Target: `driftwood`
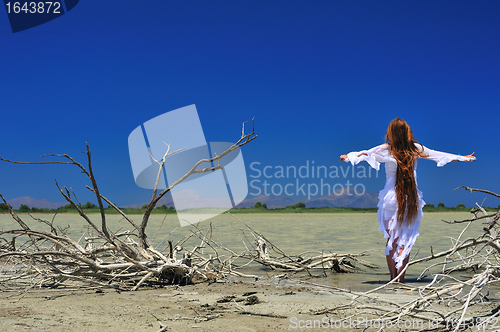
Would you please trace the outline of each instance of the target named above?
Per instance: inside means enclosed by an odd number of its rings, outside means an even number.
[[[245,124],[243,124],[242,134],[239,140],[222,153],[210,159],[203,159],[196,163],[187,173],[158,194],[157,187],[165,160],[169,156],[180,151],[170,152],[170,146],[166,144],[166,152],[161,161],[153,160],[158,164],[159,170],[153,195],[140,224],[136,224],[120,209],[100,193],[92,168],[91,152],[87,143],[85,154],[87,161],[86,167],[68,155],[44,155],[66,159],[66,161],[32,162],[18,162],[0,158],[4,161],[19,164],[61,164],[76,165],[90,180],[93,187],[86,187],[95,194],[100,212],[100,224],[94,223],[84,211],[72,191],[65,187],[61,188],[56,180],[57,187],[62,195],[76,210],[96,235],[76,241],[69,237],[64,229],[56,229],[51,222],[41,221],[50,226],[50,231],[32,229],[15,213],[0,193],[0,197],[8,208],[11,215],[19,223],[20,229],[0,230],[0,286],[6,290],[10,289],[13,282],[21,286],[23,281],[27,290],[39,286],[57,287],[63,285],[85,284],[90,286],[107,287],[123,290],[135,290],[153,277],[160,282],[182,284],[189,283],[198,271],[198,267],[192,259],[199,247],[187,252],[184,259],[177,259],[175,255],[180,247],[167,253],[156,250],[148,239],[146,231],[150,215],[159,200],[173,188],[193,174],[214,171],[222,168],[218,162],[222,158],[236,149],[254,140],[257,136],[253,126],[251,133],[245,135]],[[105,201],[130,223],[133,230],[115,233],[108,227],[103,201]],[[210,163],[217,161],[217,166],[211,167],[197,168],[204,163]]]
[[[274,278],[288,278],[297,273],[305,271],[311,275],[311,271],[321,271],[325,274],[328,271],[343,273],[355,272],[359,270],[354,263],[370,268],[375,268],[376,266],[359,258],[368,255],[367,251],[355,254],[344,254],[317,252],[306,252],[295,255],[288,255],[276,246],[261,233],[257,232],[248,225],[234,215],[231,215],[244,225],[246,231],[250,233],[253,238],[252,243],[248,244],[244,243],[247,250],[239,255],[233,255],[230,259],[234,262],[228,265],[234,275],[237,268],[243,268],[247,263],[242,266],[234,264],[235,261],[244,259],[248,262],[254,262],[267,267],[274,271],[281,271],[285,273],[272,274]]]
[[[158,165],[158,173],[153,194],[140,223],[136,223],[100,192],[93,172],[90,148],[86,146],[86,166],[67,155],[46,155],[65,159],[65,161],[33,162],[16,162],[0,158],[4,161],[19,164],[60,164],[75,165],[91,180],[92,186],[87,188],[95,194],[100,209],[100,223],[93,222],[82,208],[73,191],[56,183],[58,189],[65,199],[74,207],[90,230],[90,235],[74,241],[68,234],[68,228],[61,228],[54,225],[54,219],[48,221],[33,217],[42,224],[49,226],[49,230],[32,229],[10,208],[2,194],[0,197],[9,208],[10,215],[19,223],[19,229],[0,230],[0,290],[26,292],[36,287],[105,287],[120,290],[135,290],[145,285],[182,284],[190,283],[197,276],[210,282],[222,280],[229,276],[260,278],[271,271],[275,277],[285,278],[301,271],[312,275],[313,271],[356,272],[355,262],[368,267],[375,267],[360,259],[366,252],[355,254],[342,254],[319,252],[308,252],[297,255],[287,255],[262,234],[254,230],[234,215],[242,224],[242,241],[246,249],[242,252],[237,252],[215,241],[211,222],[205,229],[191,224],[191,233],[175,244],[170,241],[163,251],[154,248],[146,233],[150,215],[160,198],[192,174],[217,170],[222,168],[219,163],[213,167],[198,168],[203,164],[217,161],[236,149],[250,142],[257,137],[253,126],[251,134],[245,134],[245,123],[242,134],[239,140],[224,152],[213,158],[200,160],[181,178],[159,193],[156,189],[166,158],[180,150],[170,152],[170,146],[166,144],[166,154],[159,161],[150,156]],[[130,225],[130,230],[115,231],[108,227],[104,206],[104,202],[118,212]],[[256,264],[267,270],[264,274],[256,275],[244,273],[246,267]],[[188,240],[197,240],[200,244],[190,249],[183,247]]]
[[[449,250],[416,260],[411,261],[408,266],[434,261],[434,263],[424,268],[418,279],[431,272],[432,281],[422,286],[398,284],[395,278],[388,283],[365,292],[359,292],[316,284],[314,285],[344,296],[348,299],[348,303],[313,312],[317,315],[330,315],[331,326],[353,326],[366,330],[390,330],[394,329],[408,331],[496,331],[500,330],[498,305],[493,302],[485,310],[481,304],[490,302],[489,293],[491,286],[498,287],[500,272],[500,227],[497,222],[500,216],[500,211],[489,215],[478,203],[477,208],[470,211],[474,215],[470,219],[446,223],[455,224],[467,223],[465,227]],[[474,237],[462,239],[465,230],[473,223],[483,219],[487,222],[482,233]],[[389,292],[398,292],[414,298],[408,301],[398,300],[398,296],[383,296]],[[471,192],[476,191],[500,197],[500,195],[488,191],[464,187],[463,188]],[[440,267],[441,272],[432,274],[430,269]],[[478,216],[481,212],[485,216]]]

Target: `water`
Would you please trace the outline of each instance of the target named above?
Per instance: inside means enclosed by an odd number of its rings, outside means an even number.
[[[363,268],[363,272],[354,274],[330,274],[320,282],[339,287],[352,287],[359,289],[388,281],[389,277],[384,254],[385,243],[382,232],[377,231],[378,225],[375,213],[309,213],[292,214],[269,213],[265,214],[236,214],[235,216],[256,231],[263,234],[271,243],[290,256],[305,252],[328,253],[358,253],[369,250],[369,256],[361,258],[377,265],[376,269]],[[430,255],[431,245],[435,254],[448,249],[452,246],[451,238],[457,238],[466,224],[448,225],[442,219],[450,221],[470,218],[471,214],[466,212],[426,213],[421,222],[420,235],[411,253],[412,257],[420,258]],[[201,222],[198,227],[206,232],[211,226],[214,241],[238,253],[245,251],[244,241],[249,247],[254,238],[243,223],[228,214],[215,217],[208,221]],[[180,240],[193,233],[194,227],[179,227],[176,215],[155,215],[151,216],[147,231],[148,236],[159,249],[165,249],[170,239],[174,245]],[[80,216],[75,214],[60,214],[55,217],[54,225],[64,228],[70,225],[70,236],[76,240],[88,235],[88,227]],[[119,215],[107,215],[108,226],[114,232],[133,229],[131,225]],[[0,214],[0,229],[20,229],[19,225],[7,214]],[[481,234],[483,223],[475,221],[462,236],[462,239]],[[22,219],[33,229],[50,230],[49,226],[37,222],[27,215],[21,214]],[[407,278],[410,282],[415,279],[426,265],[421,264],[408,268]],[[245,272],[260,275],[268,273],[260,264],[253,263]],[[189,250],[202,242],[199,238],[192,236],[183,246]],[[90,218],[100,227],[100,214],[91,214]],[[51,220],[53,215],[45,214],[34,214],[35,217]],[[129,217],[137,223],[141,221],[142,215],[133,215]],[[205,253],[214,252],[210,248],[206,248]]]

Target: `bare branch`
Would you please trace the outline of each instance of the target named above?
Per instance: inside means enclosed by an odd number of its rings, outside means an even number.
[[[72,189],[62,187],[56,182],[56,186],[61,194],[89,226],[89,234],[84,235],[77,241],[69,237],[68,227],[63,229],[56,225],[53,217],[51,222],[30,215],[33,219],[50,227],[50,231],[41,231],[29,228],[25,222],[16,214],[0,193],[0,197],[22,229],[6,230],[0,232],[0,284],[29,280],[31,286],[25,289],[24,294],[36,285],[46,285],[49,279],[51,286],[74,284],[89,284],[100,287],[108,287],[119,289],[135,290],[147,283],[189,283],[195,274],[205,276],[204,272],[208,271],[219,278],[229,274],[239,274],[231,268],[235,259],[242,256],[212,240],[212,228],[203,235],[203,245],[215,251],[215,257],[205,257],[199,252],[200,246],[185,252],[183,259],[177,259],[175,254],[185,249],[177,246],[166,253],[154,248],[149,241],[145,231],[150,214],[160,198],[175,186],[191,175],[221,169],[219,159],[256,138],[254,131],[247,135],[243,132],[237,143],[232,145],[227,151],[212,158],[200,160],[182,177],[168,188],[157,195],[158,182],[167,157],[184,150],[180,148],[171,153],[169,145],[165,143],[167,150],[162,159],[158,161],[151,157],[158,165],[158,172],[152,198],[139,226],[114,204],[100,193],[93,169],[90,146],[86,143],[86,166],[65,154],[53,154],[41,156],[62,158],[68,161],[28,162],[16,162],[1,158],[0,160],[17,164],[67,164],[77,166],[91,181],[92,185],[85,187],[93,192],[97,199],[101,218],[101,226],[94,223],[85,212]],[[108,226],[103,201],[105,201],[133,226],[133,232],[128,231],[114,232]],[[200,168],[201,163],[217,161],[217,166]],[[202,236],[202,231],[198,229],[191,235]]]
[[[463,188],[471,193],[475,191],[478,192],[486,193],[496,197],[499,197],[500,199],[500,195],[493,192],[487,190],[471,188],[466,186],[460,186],[454,189],[455,191],[461,188]]]

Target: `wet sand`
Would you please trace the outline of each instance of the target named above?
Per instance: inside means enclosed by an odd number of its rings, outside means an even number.
[[[317,288],[294,285],[277,286],[237,281],[232,282],[198,283],[185,286],[169,286],[162,288],[141,290],[133,292],[119,292],[107,289],[73,290],[58,290],[40,289],[31,291],[21,298],[18,294],[7,292],[0,293],[0,308],[1,330],[7,331],[157,331],[166,325],[166,331],[246,331],[297,330],[301,321],[312,320],[322,320],[325,315],[312,315],[311,311],[320,310],[347,302],[346,298]]]
[[[350,302],[346,296],[313,286],[305,286],[297,284],[271,285],[239,281],[210,283],[202,282],[184,286],[167,286],[163,288],[124,292],[106,289],[64,290],[34,289],[20,298],[19,293],[0,292],[0,315],[2,331],[158,331],[162,329],[166,331],[270,331],[275,330],[318,331],[330,330],[343,331],[352,331],[354,326],[334,326],[333,322],[340,316],[351,314],[350,310],[314,315],[313,312]],[[400,302],[407,302],[417,295],[408,291],[393,289],[379,295]],[[495,303],[485,303],[476,308],[484,313],[494,309]],[[401,329],[387,329],[396,331]]]

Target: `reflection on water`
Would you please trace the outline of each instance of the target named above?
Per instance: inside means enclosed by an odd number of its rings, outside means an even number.
[[[381,232],[377,231],[378,225],[375,213],[327,213],[277,214],[269,213],[265,214],[240,214],[234,215],[256,231],[263,234],[266,238],[281,250],[290,255],[294,255],[306,252],[324,253],[359,253],[368,250],[370,255],[362,258],[379,266],[375,269],[363,268],[363,273],[349,274],[330,274],[321,281],[334,286],[359,290],[386,282],[389,278],[384,253],[385,241]],[[470,217],[469,213],[461,212],[459,213],[426,213],[421,222],[420,235],[412,251],[412,257],[420,258],[430,255],[431,245],[435,254],[450,248],[453,238],[458,237],[465,224],[449,225],[441,221],[463,220]],[[212,226],[213,234],[212,239],[235,252],[245,252],[244,240],[247,244],[253,241],[252,235],[246,231],[246,226],[231,215],[224,214],[201,223],[196,226],[207,231]],[[152,215],[147,231],[148,236],[159,249],[166,249],[169,240],[175,243],[192,233],[193,227],[180,228],[176,216]],[[81,217],[75,214],[60,214],[55,217],[55,224],[63,228],[70,225],[72,239],[78,240],[88,232],[88,228]],[[133,229],[120,215],[107,215],[107,221],[110,229],[115,232]],[[20,228],[9,214],[0,214],[0,229],[16,229]],[[480,222],[476,222],[462,235],[462,239],[480,234],[483,226]],[[418,265],[409,267],[407,278],[409,282],[415,281],[425,265]],[[33,220],[27,215],[21,215],[23,220],[31,227],[39,229],[49,230],[48,226]],[[247,272],[254,274],[266,273],[259,264],[253,264]],[[193,236],[183,246],[190,249],[195,245],[199,245],[201,240]],[[130,215],[131,219],[138,223],[141,221],[142,215]],[[37,217],[51,220],[52,215],[37,213]],[[100,214],[89,215],[94,222],[99,223]],[[207,254],[212,249],[206,248]],[[313,282],[321,282],[315,278]]]

